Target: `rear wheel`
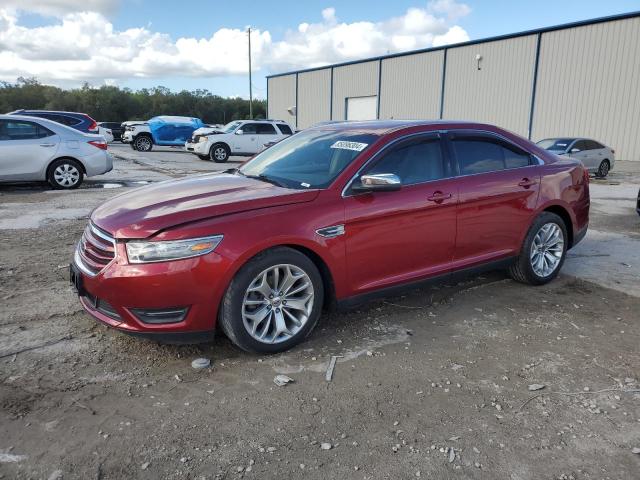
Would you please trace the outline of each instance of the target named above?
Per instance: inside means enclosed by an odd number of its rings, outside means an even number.
[[[287,350],[296,345],[306,338],[317,323],[320,316],[323,302],[324,290],[320,274],[314,263],[302,253],[290,248],[282,247],[269,250],[258,255],[241,268],[232,281],[224,297],[219,317],[222,329],[234,344],[247,351],[259,353],[275,353]]]
[[[134,140],[135,149],[142,152],[147,152],[152,150],[153,143],[150,137],[146,135],[140,135]]]
[[[70,159],[58,159],[52,163],[47,172],[47,182],[55,189],[74,189],[80,186],[83,180],[83,171],[81,166],[77,161]]]
[[[550,212],[544,212],[535,219],[524,241],[520,254],[515,263],[510,269],[510,274],[514,280],[533,285],[541,285],[547,283],[556,277],[565,259],[568,243],[567,227],[561,217]]]
[[[216,144],[211,147],[210,154],[210,159],[217,163],[223,163],[227,161],[229,157],[230,153],[229,149],[226,145],[222,144]]]
[[[608,174],[610,169],[610,165],[609,160],[605,159],[600,164],[596,175],[601,178],[605,178]]]

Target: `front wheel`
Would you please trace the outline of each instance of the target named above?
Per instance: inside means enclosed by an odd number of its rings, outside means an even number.
[[[609,161],[605,159],[600,164],[596,175],[601,178],[605,178],[608,174],[610,169],[610,165]]]
[[[510,269],[510,274],[514,280],[533,285],[541,285],[549,282],[557,276],[566,256],[568,241],[567,228],[561,217],[550,212],[544,212],[535,219],[526,236],[520,253],[515,263]]]
[[[151,138],[145,135],[141,136],[139,136],[134,140],[135,149],[142,152],[147,152],[152,150],[153,143],[152,142]]]
[[[230,155],[230,150],[226,145],[222,144],[216,144],[211,147],[210,154],[210,159],[217,163],[222,163],[227,162]]]
[[[223,331],[232,342],[246,351],[258,353],[277,353],[287,350],[296,345],[306,338],[315,326],[321,314],[324,295],[324,290],[321,276],[316,266],[307,256],[291,248],[281,247],[263,252],[252,259],[240,269],[230,284],[222,303],[219,319]]]

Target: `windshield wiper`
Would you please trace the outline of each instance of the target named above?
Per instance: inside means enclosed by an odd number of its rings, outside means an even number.
[[[232,174],[238,174],[244,176],[245,176],[240,170],[239,168],[231,168],[226,170],[225,170],[221,173]]]
[[[263,174],[257,175],[248,175],[242,174],[248,178],[250,178],[254,179],[273,184],[274,185],[284,188],[288,188],[287,186],[275,179],[271,177],[267,176]]]

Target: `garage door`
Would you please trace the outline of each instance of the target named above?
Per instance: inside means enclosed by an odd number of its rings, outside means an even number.
[[[377,96],[368,96],[364,97],[351,97],[346,99],[346,120],[373,120],[377,118]]]

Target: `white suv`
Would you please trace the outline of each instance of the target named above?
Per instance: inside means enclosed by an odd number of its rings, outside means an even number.
[[[286,122],[277,120],[243,120],[228,123],[221,129],[206,135],[194,133],[190,141],[185,142],[185,150],[197,155],[204,160],[212,160],[219,163],[226,162],[230,156],[251,156],[262,150],[266,144],[277,142],[293,134],[291,127]]]

